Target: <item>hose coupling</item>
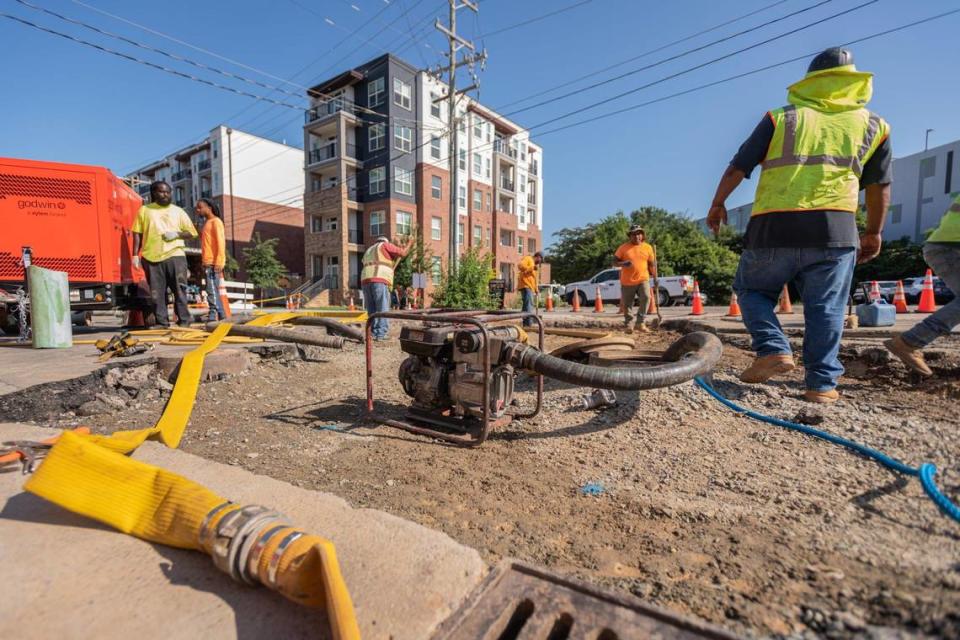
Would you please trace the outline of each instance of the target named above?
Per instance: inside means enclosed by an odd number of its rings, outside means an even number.
[[[260,556],[266,543],[277,531],[289,527],[286,516],[272,509],[257,505],[249,505],[231,510],[216,519],[218,514],[228,508],[233,503],[224,503],[210,511],[205,519],[200,531],[201,544],[212,556],[215,566],[239,582],[254,585],[261,583],[257,572]]]

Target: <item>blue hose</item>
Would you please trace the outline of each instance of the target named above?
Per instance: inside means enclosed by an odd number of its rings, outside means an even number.
[[[712,397],[730,409],[754,419],[796,431],[845,447],[877,462],[888,468],[909,476],[919,477],[924,491],[945,515],[960,523],[960,507],[952,503],[938,488],[935,483],[936,466],[928,462],[922,463],[919,468],[909,466],[879,451],[847,439],[804,425],[764,415],[742,407],[722,396],[700,376],[695,378],[696,383]]]

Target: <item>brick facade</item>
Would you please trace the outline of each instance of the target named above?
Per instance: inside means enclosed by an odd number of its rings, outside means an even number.
[[[288,272],[301,275],[305,274],[304,255],[304,210],[300,208],[274,204],[262,201],[233,197],[231,207],[231,196],[214,196],[223,213],[226,240],[228,253],[233,254],[234,236],[236,240],[235,257],[241,265],[241,276],[244,260],[243,249],[252,245],[253,239],[257,233],[263,239],[278,238],[277,256]]]

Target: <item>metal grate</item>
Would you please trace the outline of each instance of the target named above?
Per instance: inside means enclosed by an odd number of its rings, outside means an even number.
[[[8,196],[54,198],[74,201],[80,204],[88,205],[92,203],[91,186],[89,181],[68,179],[40,177],[0,173],[0,199]]]
[[[94,279],[98,276],[95,255],[82,255],[75,258],[65,258],[34,256],[32,262],[37,266],[57,271],[63,271],[67,273],[70,280],[85,279]],[[6,252],[0,252],[0,280],[22,280],[24,276],[24,270],[20,261],[22,257]]]
[[[635,598],[608,593],[581,582],[565,578],[508,559],[496,568],[461,608],[442,625],[433,640],[633,640],[641,638],[657,638],[665,640],[736,640],[737,636],[725,631],[647,604]]]

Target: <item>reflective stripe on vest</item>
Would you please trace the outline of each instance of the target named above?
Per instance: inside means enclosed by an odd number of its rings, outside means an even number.
[[[752,215],[758,215],[774,211],[796,211],[829,209],[856,212],[858,204],[859,179],[867,162],[888,134],[890,128],[882,118],[864,109],[849,112],[827,113],[804,107],[790,105],[771,113],[775,122],[775,130],[768,157],[762,164],[762,171],[753,208]],[[829,153],[805,153],[801,142],[804,121],[810,121],[807,126],[823,126],[824,130],[832,130],[832,136],[805,137],[806,145],[833,146]],[[862,135],[859,130],[849,136],[839,127],[862,127]]]
[[[382,252],[383,242],[375,244],[367,249],[363,257],[363,267],[361,275],[361,282],[375,278],[383,279],[391,286],[393,282],[394,272],[393,262]]]
[[[960,243],[960,195],[958,195],[941,220],[937,228],[927,239],[928,242],[939,242]]]

